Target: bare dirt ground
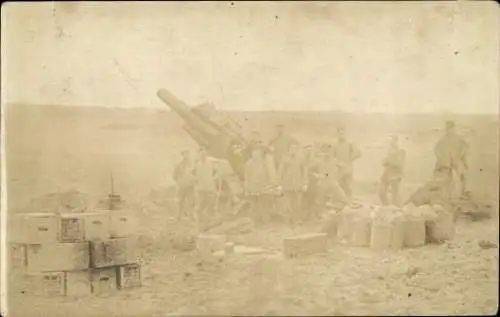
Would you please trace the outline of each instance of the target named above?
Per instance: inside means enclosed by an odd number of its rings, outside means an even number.
[[[181,252],[173,247],[172,239],[192,229],[189,223],[174,223],[172,211],[161,197],[171,182],[170,175],[181,148],[195,149],[196,145],[180,130],[181,122],[173,113],[155,111],[18,107],[7,113],[8,213],[21,212],[31,199],[48,193],[73,189],[86,193],[96,201],[108,194],[109,186],[109,172],[113,172],[117,190],[129,203],[139,220],[137,228],[143,256],[143,287],[104,295],[79,298],[38,298],[12,292],[8,294],[10,316],[155,316],[178,315],[347,315],[488,314],[496,312],[498,305],[498,248],[484,249],[478,244],[482,239],[498,244],[498,203],[493,219],[480,222],[458,221],[456,238],[442,245],[433,245],[394,252],[376,252],[368,249],[342,246],[332,243],[328,254],[286,261],[280,252],[282,238],[293,233],[291,229],[278,225],[268,225],[248,234],[228,238],[243,245],[263,247],[273,252],[266,255],[235,255],[222,262],[208,262],[199,258],[196,252]],[[356,164],[355,195],[374,201],[374,189],[382,171],[380,165],[389,133],[398,133],[402,136],[408,157],[403,195],[407,195],[430,176],[433,162],[432,147],[446,117],[436,115],[402,116],[294,113],[236,113],[235,117],[247,132],[250,128],[260,128],[267,137],[276,122],[285,123],[296,137],[305,143],[333,137],[336,123],[343,122],[363,152],[363,156]],[[478,198],[498,202],[498,120],[495,116],[463,116],[454,118],[471,145],[470,166],[471,187]],[[304,232],[318,231],[320,223],[312,223],[297,231]]]

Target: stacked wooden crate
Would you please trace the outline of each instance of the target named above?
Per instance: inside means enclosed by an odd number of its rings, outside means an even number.
[[[11,271],[19,273],[21,283],[16,284],[19,292],[48,296],[80,296],[105,292],[140,285],[141,281],[139,259],[133,234],[132,219],[119,210],[83,213],[27,213],[13,216],[9,230],[10,244]]]

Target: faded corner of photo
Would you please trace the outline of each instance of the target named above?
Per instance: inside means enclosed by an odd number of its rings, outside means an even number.
[[[307,316],[410,315],[484,315],[498,311],[499,177],[500,27],[497,3],[493,1],[469,1],[201,2],[81,2],[8,2],[2,4],[1,57],[1,246],[0,311],[10,317],[66,316],[87,317],[266,315]]]

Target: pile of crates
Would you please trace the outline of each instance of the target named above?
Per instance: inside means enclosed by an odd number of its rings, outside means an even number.
[[[81,296],[112,291],[141,285],[141,275],[140,258],[133,232],[133,222],[131,217],[118,210],[104,210],[95,212],[77,213],[27,213],[10,216],[9,240],[10,246],[11,272],[19,277],[14,291],[22,293],[43,296]]]

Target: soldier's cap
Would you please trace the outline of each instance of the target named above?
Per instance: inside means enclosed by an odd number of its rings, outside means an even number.
[[[445,121],[447,122],[445,123],[447,127],[453,127],[455,126],[455,122],[451,120],[447,120],[449,121]]]
[[[312,145],[308,144],[307,144],[303,146],[304,149],[308,149],[312,148]]]

